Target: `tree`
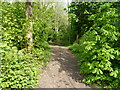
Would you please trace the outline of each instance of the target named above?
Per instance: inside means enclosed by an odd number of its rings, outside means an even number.
[[[27,31],[26,38],[27,36],[28,42],[27,40],[28,47],[27,45],[28,50],[31,50],[33,45],[32,31],[33,26],[32,21],[32,4],[31,0],[27,0],[26,3],[26,18],[28,22]]]
[[[41,29],[38,29],[39,26],[45,24],[39,20],[38,17],[35,21],[35,18],[31,18],[33,17],[32,12],[32,3],[31,4],[30,0],[27,0],[27,2],[14,2],[10,3],[8,2],[4,2],[0,3],[2,7],[2,9],[0,10],[2,13],[1,18],[1,34],[0,38],[2,39],[2,43],[0,44],[1,62],[1,76],[0,80],[1,84],[1,88],[35,88],[37,84],[39,71],[38,67],[43,65],[47,62],[46,57],[47,59],[49,51],[48,47],[46,51],[45,51],[44,47],[38,45],[38,44],[39,43],[41,43],[44,37],[41,36],[40,39],[33,38],[31,37],[33,36],[38,37],[41,35],[45,36],[47,34],[43,34]],[[41,12],[37,11],[35,11],[37,8],[34,9],[34,15],[37,16],[38,14],[41,15]],[[27,38],[29,43],[27,47],[26,45],[26,36]],[[36,23],[39,25],[33,25],[33,20]],[[27,49],[25,48],[28,48],[32,53],[27,52]],[[32,38],[34,40],[34,46],[32,46],[33,44]],[[43,46],[49,47],[48,45],[44,44]],[[40,12],[36,15],[35,13]],[[34,32],[34,31],[38,31],[39,32]],[[29,36],[27,37],[27,35],[31,35]],[[41,22],[40,24],[37,23]],[[46,41],[45,38],[44,41]],[[37,46],[39,47],[34,47]],[[26,16],[25,14],[26,12]]]
[[[120,49],[119,42],[120,32],[118,24],[119,20],[119,16],[118,7],[117,9],[118,4],[114,2],[104,2],[98,3],[100,2],[95,3],[95,2],[93,3],[80,3],[85,7],[82,7],[84,11],[83,10],[82,14],[84,18],[82,20],[79,16],[78,18],[80,23],[79,22],[79,26],[77,30],[75,28],[76,32],[80,27],[80,30],[83,31],[80,35],[82,36],[79,39],[79,43],[73,43],[75,44],[71,47],[74,53],[76,53],[79,57],[80,59],[78,63],[81,69],[80,73],[84,73],[85,75],[83,81],[84,82],[88,84],[91,84],[96,83],[102,86],[103,87],[111,88],[112,87],[119,88],[120,82],[120,59]],[[76,10],[72,8],[72,13],[76,15],[78,10]],[[88,6],[91,9],[87,9]],[[90,22],[88,23],[84,22],[86,21]],[[75,26],[78,26],[75,23],[74,21]],[[86,15],[86,19],[85,17]]]

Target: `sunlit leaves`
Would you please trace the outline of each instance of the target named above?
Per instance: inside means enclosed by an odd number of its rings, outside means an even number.
[[[25,87],[28,88],[26,87],[30,88],[29,86],[30,84],[32,88],[33,87],[36,85],[37,76],[39,72],[38,68],[34,67],[37,65],[38,65],[38,63],[34,61],[31,54],[23,53],[23,51],[18,51],[14,46],[10,51],[6,51],[2,56],[4,56],[4,59],[2,59],[2,65],[1,63],[2,70],[1,68],[2,72],[1,70],[2,74],[2,78],[1,76],[2,79],[1,84],[2,88],[14,88],[12,87],[17,88],[21,88]],[[20,82],[22,81],[27,81],[25,82]],[[23,85],[26,84],[26,86]]]
[[[119,50],[120,46],[116,45],[120,43],[119,40],[119,36],[120,32],[118,29],[117,22],[115,22],[117,18],[117,7],[115,7],[112,5],[116,3],[102,3],[101,5],[99,2],[97,7],[97,3],[94,3],[94,6],[96,6],[96,12],[88,16],[88,19],[87,18],[85,19],[84,17],[84,20],[93,20],[92,25],[89,29],[87,27],[87,31],[85,28],[81,29],[87,32],[85,33],[84,33],[80,39],[78,44],[76,43],[71,46],[70,49],[72,49],[80,59],[78,63],[81,69],[80,71],[81,73],[85,73],[86,75],[82,81],[88,84],[96,83],[100,85],[103,85],[103,87],[119,87],[119,85],[118,85],[120,82],[118,82],[120,79],[118,79],[120,74],[119,69],[120,69],[119,65],[120,65],[119,59],[120,61],[120,52]],[[91,5],[93,5],[92,2]],[[85,13],[87,13],[86,10]],[[78,21],[81,22],[83,21]],[[93,9],[92,7],[91,9]],[[88,25],[90,25],[89,23]],[[114,85],[113,83],[114,81]]]
[[[46,26],[44,24],[44,23],[39,20],[38,23],[37,23],[37,21],[33,22],[37,24],[37,26],[33,25],[34,30],[33,30],[35,36],[36,34],[37,39],[34,39],[34,42],[38,42],[39,43],[34,43],[34,46],[38,46],[37,48],[35,47],[32,48],[32,52],[30,53],[29,54],[26,48],[26,43],[27,41],[25,37],[26,35],[26,28],[28,24],[28,22],[25,18],[25,3],[21,2],[16,2],[9,4],[11,3],[6,2],[2,2],[2,28],[1,26],[2,43],[0,46],[0,52],[2,57],[1,58],[1,76],[0,81],[2,89],[3,88],[34,88],[36,85],[38,81],[38,74],[40,73],[38,69],[40,66],[44,66],[45,64],[48,60],[45,59],[49,57],[49,52],[48,47],[49,49],[48,43],[46,43],[47,37],[42,33],[47,33],[42,30],[37,28],[42,26],[39,25],[43,25],[42,27]],[[47,49],[47,51],[45,53],[44,48],[45,46]],[[36,29],[37,31],[38,32],[34,32]],[[39,37],[41,35],[40,39],[38,39]],[[43,34],[44,37],[41,36]],[[38,24],[40,22],[42,23]],[[44,41],[45,43],[42,42]],[[44,45],[41,45],[42,44]]]

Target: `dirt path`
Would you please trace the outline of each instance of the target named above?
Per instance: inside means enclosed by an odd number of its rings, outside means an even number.
[[[39,85],[38,84],[37,88],[89,88],[91,87],[87,86],[83,83],[81,83],[82,77],[84,76],[80,75],[79,71],[79,67],[76,65],[77,61],[77,58],[65,47],[61,46],[57,46],[51,45],[52,51],[52,56],[50,60],[51,60],[49,64],[47,66],[43,71],[43,74],[40,75],[41,77]]]

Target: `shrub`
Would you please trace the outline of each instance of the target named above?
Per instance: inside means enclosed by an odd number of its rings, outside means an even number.
[[[1,49],[2,54],[1,65],[1,77],[0,79],[1,83],[1,87],[4,88],[34,88],[36,85],[38,81],[38,75],[40,72],[38,68],[40,65],[38,61],[34,58],[33,58],[32,54],[26,53],[27,52],[23,49],[18,51],[16,47],[12,47],[12,48],[2,45],[2,51]]]
[[[117,44],[119,43],[120,33],[116,23],[115,23],[118,18],[117,19],[118,14],[116,14],[116,10],[115,8],[111,8],[112,4],[113,3],[106,3],[102,5],[99,7],[98,12],[99,13],[93,14],[88,18],[91,20],[93,20],[93,26],[89,28],[91,29],[85,33],[80,39],[80,41],[78,45],[77,43],[70,47],[79,57],[80,59],[78,63],[81,69],[80,72],[85,74],[83,81],[84,82],[91,85],[91,84],[96,83],[102,86],[103,87],[112,87],[116,88],[120,87],[120,52],[120,48]]]

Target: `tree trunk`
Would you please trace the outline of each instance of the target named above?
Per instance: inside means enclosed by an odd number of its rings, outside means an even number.
[[[26,18],[28,22],[27,31],[27,32],[26,36],[28,41],[27,42],[27,46],[28,50],[31,50],[33,45],[33,41],[32,32],[33,27],[32,29],[33,25],[32,24],[32,4],[31,0],[26,0]]]

